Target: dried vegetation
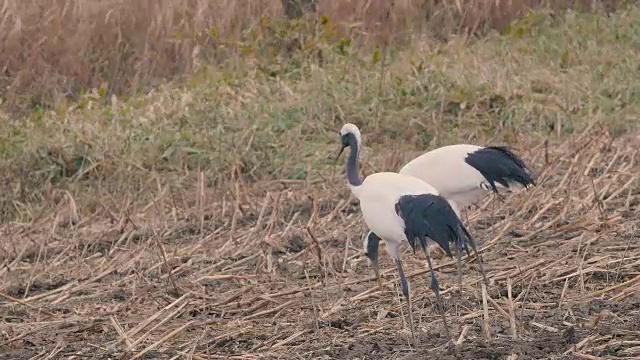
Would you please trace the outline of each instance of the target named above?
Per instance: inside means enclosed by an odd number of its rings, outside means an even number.
[[[525,13],[528,8],[595,8],[609,11],[621,6],[622,0],[559,0],[493,1],[475,0],[460,2],[429,0],[359,0],[344,2],[328,0],[247,0],[199,1],[182,0],[160,1],[148,0],[131,2],[114,0],[89,2],[81,0],[29,0],[25,1],[3,0],[0,4],[0,99],[10,105],[13,110],[26,110],[36,107],[48,108],[66,99],[73,99],[94,89],[100,89],[107,98],[112,94],[122,95],[136,91],[146,91],[165,80],[192,73],[202,61],[224,63],[238,56],[246,44],[264,35],[264,22],[281,15],[284,7],[294,17],[296,4],[315,3],[317,14],[307,20],[326,15],[350,39],[358,39],[365,43],[374,44],[406,37],[411,33],[428,31],[442,39],[455,32],[482,33],[489,29],[501,29],[512,20]],[[291,32],[283,42],[296,42],[301,33]]]
[[[365,144],[363,173],[395,169],[425,149],[456,142],[509,143],[534,168],[539,186],[500,201],[489,197],[468,212],[465,219],[480,245],[491,286],[484,297],[474,259],[465,260],[463,292],[456,293],[454,260],[441,256],[435,261],[461,359],[630,359],[640,357],[640,198],[639,163],[640,63],[640,8],[633,7],[610,14],[540,11],[510,22],[493,7],[471,24],[509,24],[496,33],[468,41],[415,34],[384,47],[385,36],[369,38],[333,20],[329,2],[318,2],[318,12],[329,15],[318,24],[292,20],[256,24],[240,13],[281,13],[281,2],[248,2],[241,7],[222,2],[197,2],[199,7],[227,6],[228,22],[203,13],[164,13],[151,21],[119,2],[97,9],[85,4],[40,10],[86,16],[86,39],[66,42],[65,54],[120,56],[109,31],[96,38],[101,25],[90,18],[98,13],[122,24],[132,20],[150,42],[174,31],[164,20],[210,32],[233,34],[231,17],[259,27],[258,37],[215,52],[220,58],[201,58],[193,67],[193,48],[157,41],[143,68],[122,61],[120,79],[147,81],[176,73],[194,74],[141,95],[119,96],[132,84],[75,94],[77,101],[56,101],[52,108],[37,107],[25,115],[0,114],[0,208],[0,359],[82,359],[351,358],[384,359],[407,358],[446,359],[441,321],[434,308],[424,260],[405,251],[406,269],[412,283],[419,344],[410,349],[404,309],[392,262],[381,252],[385,290],[380,292],[362,254],[361,241],[366,229],[344,183],[343,165],[334,163],[339,125],[348,120],[362,127]],[[31,74],[48,94],[65,79],[79,78],[53,72]],[[398,9],[425,2],[397,1],[389,23],[396,35],[406,28]],[[5,3],[1,11],[38,8],[36,2]],[[195,2],[170,2],[176,11],[194,8]],[[82,87],[100,87],[89,69]],[[461,26],[458,20],[444,23],[474,33],[482,26]],[[431,0],[429,9],[459,11]],[[373,1],[367,16],[386,14]],[[169,70],[168,63],[186,65],[183,70]],[[295,37],[299,46],[286,46]]]

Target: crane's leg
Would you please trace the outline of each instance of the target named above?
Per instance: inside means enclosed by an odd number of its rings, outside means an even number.
[[[403,269],[401,260],[398,257],[395,261],[399,274],[403,294],[407,303],[409,319],[410,326],[412,338],[412,341],[415,346],[416,343],[414,325],[411,302],[410,298],[409,285],[406,279]]]
[[[457,280],[460,293],[462,290],[462,271],[461,252],[461,248],[464,248],[468,255],[468,250],[463,241],[458,240],[455,242],[456,248],[457,274],[458,279]],[[462,222],[461,212],[463,211],[467,221],[467,225],[469,223],[468,214],[469,206],[467,205],[460,208],[457,203],[451,201],[449,202],[457,217],[460,222],[461,226],[464,227],[464,225]]]
[[[459,292],[462,292],[462,267],[460,243],[459,243],[455,245],[456,251],[457,271],[457,279],[459,290]]]
[[[373,269],[376,277],[379,289],[381,292],[383,289],[383,283],[380,275],[378,263],[378,259],[376,258],[371,260]]]
[[[449,342],[452,342],[452,340],[449,329],[444,307],[441,298],[439,290],[439,285],[433,269],[433,265],[431,260],[429,248],[426,246],[422,248],[425,253],[430,270],[431,278],[431,287],[435,294],[436,298],[437,305],[439,308],[440,313],[443,320],[444,325],[445,329],[445,333]]]
[[[373,267],[374,271],[378,284],[379,290],[382,291],[383,287],[381,276],[380,276],[378,260],[380,238],[376,234],[371,231],[369,231],[365,237],[364,241],[365,255]]]
[[[475,255],[478,261],[479,268],[483,278],[483,281],[488,290],[489,287],[488,280],[487,280],[485,272],[483,268],[483,265],[482,260],[479,254],[478,253],[475,243],[473,239],[469,238],[469,244],[470,244]],[[468,255],[468,251],[467,249],[467,253]]]

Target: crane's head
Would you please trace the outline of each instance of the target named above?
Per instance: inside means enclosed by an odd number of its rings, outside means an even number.
[[[336,160],[340,157],[345,148],[351,146],[353,151],[358,151],[361,144],[361,136],[360,132],[358,128],[355,124],[347,123],[343,125],[340,131],[341,141],[342,145]]]

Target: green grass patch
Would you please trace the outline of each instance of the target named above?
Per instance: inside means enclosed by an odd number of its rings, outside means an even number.
[[[333,33],[328,20],[316,27],[284,22],[262,25],[231,50],[239,54],[224,66],[201,66],[192,77],[128,99],[116,99],[98,91],[83,96],[78,102],[54,109],[37,108],[25,119],[2,115],[0,126],[0,214],[3,219],[31,220],[45,205],[41,189],[48,183],[69,189],[86,210],[104,194],[116,199],[128,194],[135,201],[147,201],[150,186],[192,187],[190,172],[200,166],[213,184],[224,184],[235,167],[249,180],[303,179],[336,170],[331,156],[337,151],[339,126],[348,121],[360,126],[371,155],[393,151],[425,150],[454,142],[517,144],[524,140],[564,137],[595,121],[620,133],[637,131],[640,111],[640,81],[638,49],[640,42],[640,9],[632,8],[607,16],[597,14],[568,12],[563,14],[532,13],[508,26],[503,32],[464,44],[458,37],[445,44],[417,35],[410,45],[366,52]]]

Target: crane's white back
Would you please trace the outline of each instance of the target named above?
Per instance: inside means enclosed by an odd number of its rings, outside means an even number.
[[[395,205],[400,197],[406,195],[415,195],[428,193],[438,195],[438,191],[431,185],[415,177],[391,172],[383,172],[370,175],[364,180],[360,194],[360,204],[364,219],[370,229],[384,240],[399,239],[404,242],[406,239],[404,232],[404,222],[397,214],[395,210]]]
[[[486,181],[482,174],[464,161],[467,155],[482,148],[476,145],[464,144],[446,146],[429,151],[407,163],[398,173],[409,175],[423,180],[439,190],[442,196],[459,206],[468,206],[483,196],[488,192],[480,187],[482,183]]]

